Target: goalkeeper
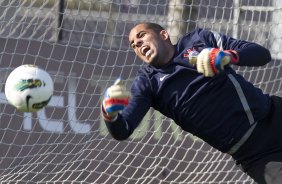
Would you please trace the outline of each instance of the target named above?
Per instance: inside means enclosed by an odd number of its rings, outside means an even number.
[[[235,72],[229,65],[246,66],[261,66],[271,61],[270,52],[265,48],[255,43],[242,40],[238,40],[216,32],[198,29],[184,35],[175,45],[171,43],[168,32],[159,25],[154,23],[141,23],[133,27],[129,35],[130,45],[141,60],[147,64],[139,70],[131,88],[131,93],[126,90],[122,80],[118,79],[115,84],[107,89],[102,106],[103,116],[107,127],[114,139],[125,140],[131,135],[151,106],[152,107],[171,119],[184,130],[195,135],[222,152],[230,154],[249,176],[260,184],[282,183],[282,98],[266,94]]]

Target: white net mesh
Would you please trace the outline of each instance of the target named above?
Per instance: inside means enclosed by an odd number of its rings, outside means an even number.
[[[269,48],[273,57],[273,62],[263,67],[252,68],[240,67],[236,68],[238,72],[268,93],[282,96],[282,66],[280,61],[282,56],[281,19],[282,10],[280,0],[228,0],[224,1],[218,0],[168,0],[164,1],[156,0],[71,0],[1,0],[0,5],[0,57],[0,114],[0,178],[1,182],[44,183],[50,182],[67,183],[124,183],[128,184],[183,183],[255,183],[241,172],[230,157],[215,150],[197,138],[181,130],[171,121],[152,109],[147,114],[140,126],[128,140],[119,142],[112,139],[100,117],[100,101],[105,89],[119,76],[126,78],[128,87],[142,62],[137,59],[128,45],[127,37],[130,29],[137,22],[150,21],[159,23],[168,29],[174,41],[182,34],[197,27],[209,29],[227,34],[239,38],[257,42]],[[12,69],[23,64],[35,64],[48,71],[55,81],[55,93],[48,107],[37,113],[20,113],[8,104],[4,94],[5,80]]]

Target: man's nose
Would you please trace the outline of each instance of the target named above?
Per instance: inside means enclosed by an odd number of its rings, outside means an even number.
[[[143,42],[141,42],[143,41],[139,39],[137,40],[136,41],[135,46],[137,47],[141,47]]]

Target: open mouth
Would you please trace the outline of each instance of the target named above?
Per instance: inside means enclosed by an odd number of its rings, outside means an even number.
[[[148,46],[145,46],[141,48],[141,54],[147,57],[152,53],[150,52],[152,52]]]

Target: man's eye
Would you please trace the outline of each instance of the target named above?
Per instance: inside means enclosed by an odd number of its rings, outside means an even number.
[[[145,33],[146,32],[140,32],[137,36],[137,38],[141,38],[144,37]]]
[[[141,38],[142,37],[146,34],[144,33],[140,33],[139,37]]]

